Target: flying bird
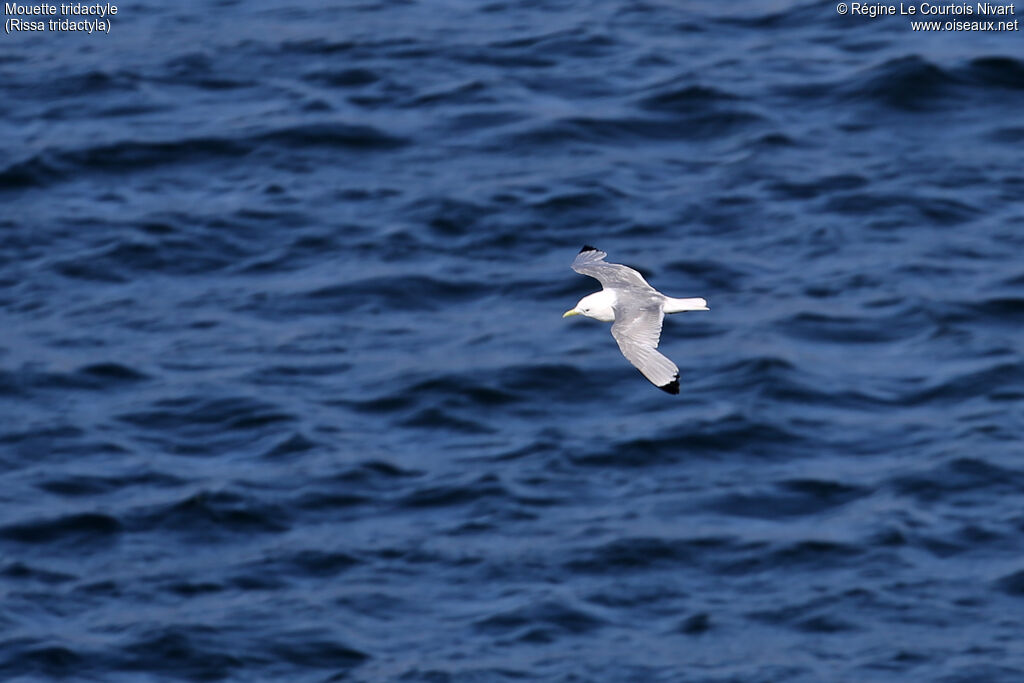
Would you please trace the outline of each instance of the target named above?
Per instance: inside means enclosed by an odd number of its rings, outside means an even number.
[[[674,298],[663,295],[648,284],[639,272],[624,265],[605,262],[606,253],[586,244],[579,252],[571,266],[574,271],[597,279],[602,284],[602,290],[581,299],[576,306],[563,314],[563,318],[582,315],[604,322],[612,322],[611,333],[625,358],[657,387],[671,394],[679,394],[678,368],[671,360],[657,351],[664,314],[688,311],[709,310],[705,298]]]

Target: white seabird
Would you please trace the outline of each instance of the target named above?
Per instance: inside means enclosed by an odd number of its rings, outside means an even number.
[[[637,271],[624,265],[605,262],[606,253],[586,244],[578,254],[571,267],[577,272],[597,279],[602,285],[602,290],[581,299],[576,306],[563,314],[563,318],[576,315],[582,315],[604,322],[612,322],[611,332],[625,358],[657,387],[671,394],[679,394],[678,368],[671,360],[657,351],[664,314],[708,309],[706,300],[702,298],[677,298],[667,297],[650,286]]]

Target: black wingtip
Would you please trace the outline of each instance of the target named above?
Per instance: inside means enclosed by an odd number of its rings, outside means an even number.
[[[592,251],[598,251],[596,248],[590,245],[584,245],[581,249],[579,253],[582,253]]]
[[[673,381],[667,384],[657,387],[669,394],[678,395],[680,390],[679,385],[678,376]]]

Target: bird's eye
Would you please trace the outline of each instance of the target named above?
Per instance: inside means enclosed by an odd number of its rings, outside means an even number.
[[[588,308],[584,308],[583,311],[585,313],[589,313],[590,311],[590,309]]]

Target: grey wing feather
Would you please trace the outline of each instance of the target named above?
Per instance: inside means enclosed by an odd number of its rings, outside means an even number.
[[[571,267],[574,271],[597,279],[605,289],[625,288],[624,289],[656,291],[644,279],[637,271],[624,265],[604,262],[607,253],[594,249],[589,249],[578,254]]]
[[[652,298],[651,302],[646,302],[641,306],[632,306],[616,309],[616,319],[611,328],[611,332],[624,356],[650,381],[657,386],[671,393],[678,393],[678,368],[671,360],[656,350],[659,343],[662,324],[664,316],[660,300]]]

